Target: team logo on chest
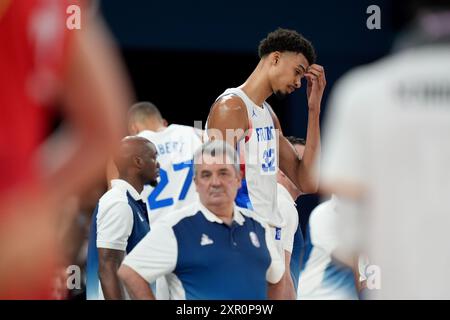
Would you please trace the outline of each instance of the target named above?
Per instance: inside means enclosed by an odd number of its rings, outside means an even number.
[[[260,243],[258,237],[256,233],[252,231],[252,232],[249,233],[249,236],[252,243],[256,248],[259,248],[260,247]]]
[[[200,245],[203,246],[214,244],[213,243],[215,242],[211,239],[210,239],[208,235],[204,234],[203,233],[201,238]]]

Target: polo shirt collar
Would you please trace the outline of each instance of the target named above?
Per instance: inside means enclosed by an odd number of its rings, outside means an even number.
[[[218,216],[213,213],[208,209],[201,203],[199,201],[199,209],[203,214],[208,221],[213,222],[220,223],[222,224],[223,222]],[[243,216],[236,205],[234,205],[233,221],[237,223],[242,226],[244,224],[245,220],[244,216]]]
[[[124,191],[128,191],[131,196],[134,200],[142,200],[142,198],[141,196],[136,190],[133,186],[126,181],[121,179],[114,179],[112,180],[111,181],[111,185],[113,188],[117,188],[122,190]]]

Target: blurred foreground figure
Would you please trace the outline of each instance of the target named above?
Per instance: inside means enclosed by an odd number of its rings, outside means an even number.
[[[1,110],[0,129],[0,299],[51,299],[51,284],[61,251],[56,240],[59,215],[70,196],[75,196],[88,189],[101,176],[107,155],[114,151],[116,143],[125,132],[122,120],[130,100],[126,79],[117,61],[115,49],[99,22],[88,17],[88,11],[81,1],[39,0],[0,0],[0,7],[0,106]],[[79,5],[81,16],[81,29],[68,30],[66,21],[70,15],[66,11],[69,5]],[[63,116],[65,125],[60,132],[46,139],[51,128],[53,116],[59,111]]]
[[[402,38],[401,50],[373,64],[351,72],[338,84],[333,93],[324,140],[323,181],[325,186],[339,195],[357,199],[365,222],[364,239],[363,244],[369,258],[369,264],[362,271],[361,277],[367,281],[367,299],[450,299],[450,282],[445,275],[450,269],[450,204],[449,200],[450,188],[450,144],[448,140],[450,135],[450,6],[446,4],[447,11],[443,10],[444,1],[438,1],[442,6],[429,7],[437,1],[428,1],[418,11],[413,32]]]

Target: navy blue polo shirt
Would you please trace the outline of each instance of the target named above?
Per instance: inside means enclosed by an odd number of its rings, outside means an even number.
[[[130,184],[120,179],[116,179],[111,182],[112,188],[101,197],[93,214],[90,231],[87,264],[87,299],[103,299],[103,295],[98,275],[98,248],[102,248],[120,250],[129,253],[137,244],[150,230],[147,209],[139,194]]]
[[[125,259],[123,263],[133,269],[150,283],[160,276],[165,276],[169,287],[171,299],[267,299],[267,282],[275,283],[280,280],[284,272],[284,261],[277,252],[268,227],[257,219],[252,212],[238,207],[234,208],[233,220],[231,225],[227,225],[213,213],[201,204],[197,203],[180,210],[152,224],[152,232],[147,235]]]

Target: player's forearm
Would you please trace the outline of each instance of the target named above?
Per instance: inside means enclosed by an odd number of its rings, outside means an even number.
[[[101,284],[104,297],[107,300],[123,300],[124,298],[123,290],[117,275],[118,267],[112,264],[108,264],[99,268],[99,276]]]
[[[283,300],[287,299],[285,295],[286,295],[285,285],[284,274],[283,277],[278,283],[274,284],[269,283],[268,285],[267,298],[270,300]]]
[[[268,299],[273,300],[295,300],[296,298],[295,290],[289,269],[286,269],[285,273],[279,282],[275,284],[268,284]]]
[[[320,113],[315,111],[310,111],[309,114],[306,143],[304,154],[297,171],[298,183],[301,187],[301,191],[305,193],[317,193],[319,181],[319,172],[317,172],[316,163],[318,158],[320,158],[321,147],[320,136]]]
[[[135,300],[156,300],[150,287],[148,282],[132,269],[126,265],[122,265],[119,269],[118,273],[119,277],[123,282],[131,298]]]
[[[290,269],[285,272],[285,299],[288,300],[296,300],[297,296],[296,295],[294,284],[290,273]]]

